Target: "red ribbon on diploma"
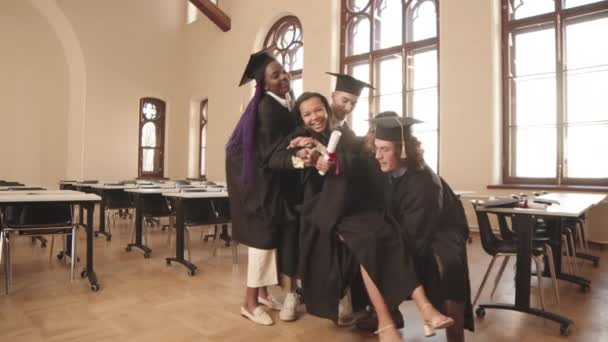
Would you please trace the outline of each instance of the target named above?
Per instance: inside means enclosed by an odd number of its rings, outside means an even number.
[[[340,175],[340,168],[339,161],[336,156],[336,153],[328,152],[327,151],[328,161],[331,162],[335,163],[336,168],[335,169],[335,174],[336,176]]]

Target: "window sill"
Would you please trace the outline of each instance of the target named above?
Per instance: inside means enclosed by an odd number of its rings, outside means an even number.
[[[534,184],[498,184],[496,185],[488,185],[486,189],[517,189],[536,190],[559,191],[586,192],[608,192],[608,186],[593,186],[571,185],[560,185]]]
[[[143,176],[141,177],[137,177],[136,180],[159,180],[163,181],[170,180],[169,178],[163,177],[144,176]]]

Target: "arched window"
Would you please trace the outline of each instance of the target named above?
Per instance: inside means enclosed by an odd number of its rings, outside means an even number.
[[[164,168],[164,144],[165,122],[165,102],[159,99],[153,98],[140,98],[139,149],[138,176],[141,178],[163,178]]]
[[[303,69],[303,33],[302,26],[298,18],[294,16],[287,16],[280,19],[272,26],[265,39],[264,44],[264,48],[268,49],[285,68],[291,75],[293,91],[296,97],[302,93],[303,85],[302,79]]]
[[[199,143],[199,174],[200,178],[206,178],[206,144],[208,116],[208,100],[206,99],[200,102],[200,111],[199,132],[200,136]]]
[[[608,117],[606,97],[608,86],[608,48],[605,38],[608,34],[608,2],[596,0],[502,0],[503,132],[503,183],[517,183],[563,185],[608,185],[608,158],[600,157],[602,151],[608,150]]]
[[[340,56],[342,71],[374,86],[371,95],[367,88],[362,93],[357,106],[351,117],[352,127],[358,135],[365,135],[369,128],[368,119],[375,114],[388,109],[406,116],[412,116],[425,122],[413,126],[414,134],[421,140],[425,153],[425,160],[434,170],[438,170],[439,139],[438,56],[439,39],[438,34],[438,0],[342,0]]]

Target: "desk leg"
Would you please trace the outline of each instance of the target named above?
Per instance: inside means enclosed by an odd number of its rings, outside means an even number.
[[[143,232],[142,221],[143,223],[143,217],[142,212],[143,208],[141,194],[135,192],[134,196],[135,200],[135,243],[131,243],[127,245],[126,249],[127,253],[131,251],[133,247],[141,249],[144,253],[144,258],[150,258],[152,250],[148,246],[144,245],[142,240]]]
[[[183,198],[177,198],[175,202],[176,222],[176,258],[168,257],[166,259],[167,266],[171,265],[171,262],[176,262],[181,264],[185,266],[189,270],[188,274],[192,276],[195,274],[197,267],[189,261],[184,259],[184,249],[185,243],[184,239],[185,231],[184,217]]]
[[[531,269],[532,241],[532,233],[534,225],[534,218],[527,215],[515,215],[513,218],[513,225],[517,226],[518,238],[518,251],[516,265],[516,275],[515,279],[516,285],[515,304],[480,304],[476,311],[477,316],[481,318],[485,316],[485,309],[499,309],[515,311],[530,314],[554,321],[560,324],[560,333],[565,336],[568,336],[570,327],[574,321],[559,315],[530,307],[530,291]]]
[[[93,217],[95,204],[92,202],[86,204],[87,219],[87,223],[85,227],[87,233],[86,242],[87,246],[86,259],[86,269],[81,273],[81,277],[87,277],[90,283],[92,291],[98,291],[100,287],[95,273],[93,267],[93,242],[94,244],[93,235],[94,237],[93,228]],[[81,209],[83,206],[81,203]]]
[[[95,232],[95,237],[96,237],[100,234],[105,235],[106,239],[106,241],[111,241],[111,237],[112,237],[110,233],[106,232],[105,227],[105,191],[104,191],[100,194],[102,198],[100,203],[99,224],[99,230]]]

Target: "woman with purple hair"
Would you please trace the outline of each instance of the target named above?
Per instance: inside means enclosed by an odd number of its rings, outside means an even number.
[[[256,81],[255,93],[241,117],[226,146],[226,177],[229,195],[234,239],[248,246],[248,269],[245,301],[240,314],[258,324],[271,326],[274,322],[260,304],[274,310],[280,310],[280,319],[286,321],[295,321],[298,297],[295,293],[295,282],[291,281],[290,290],[282,304],[269,295],[266,287],[279,284],[279,272],[293,278],[296,274],[297,258],[297,233],[298,215],[293,212],[293,208],[298,202],[298,192],[296,188],[298,174],[294,172],[271,170],[263,166],[263,162],[274,150],[280,142],[296,128],[297,122],[292,112],[293,102],[290,93],[290,76],[278,62],[264,50],[251,55],[247,66],[239,86],[252,80]]]

